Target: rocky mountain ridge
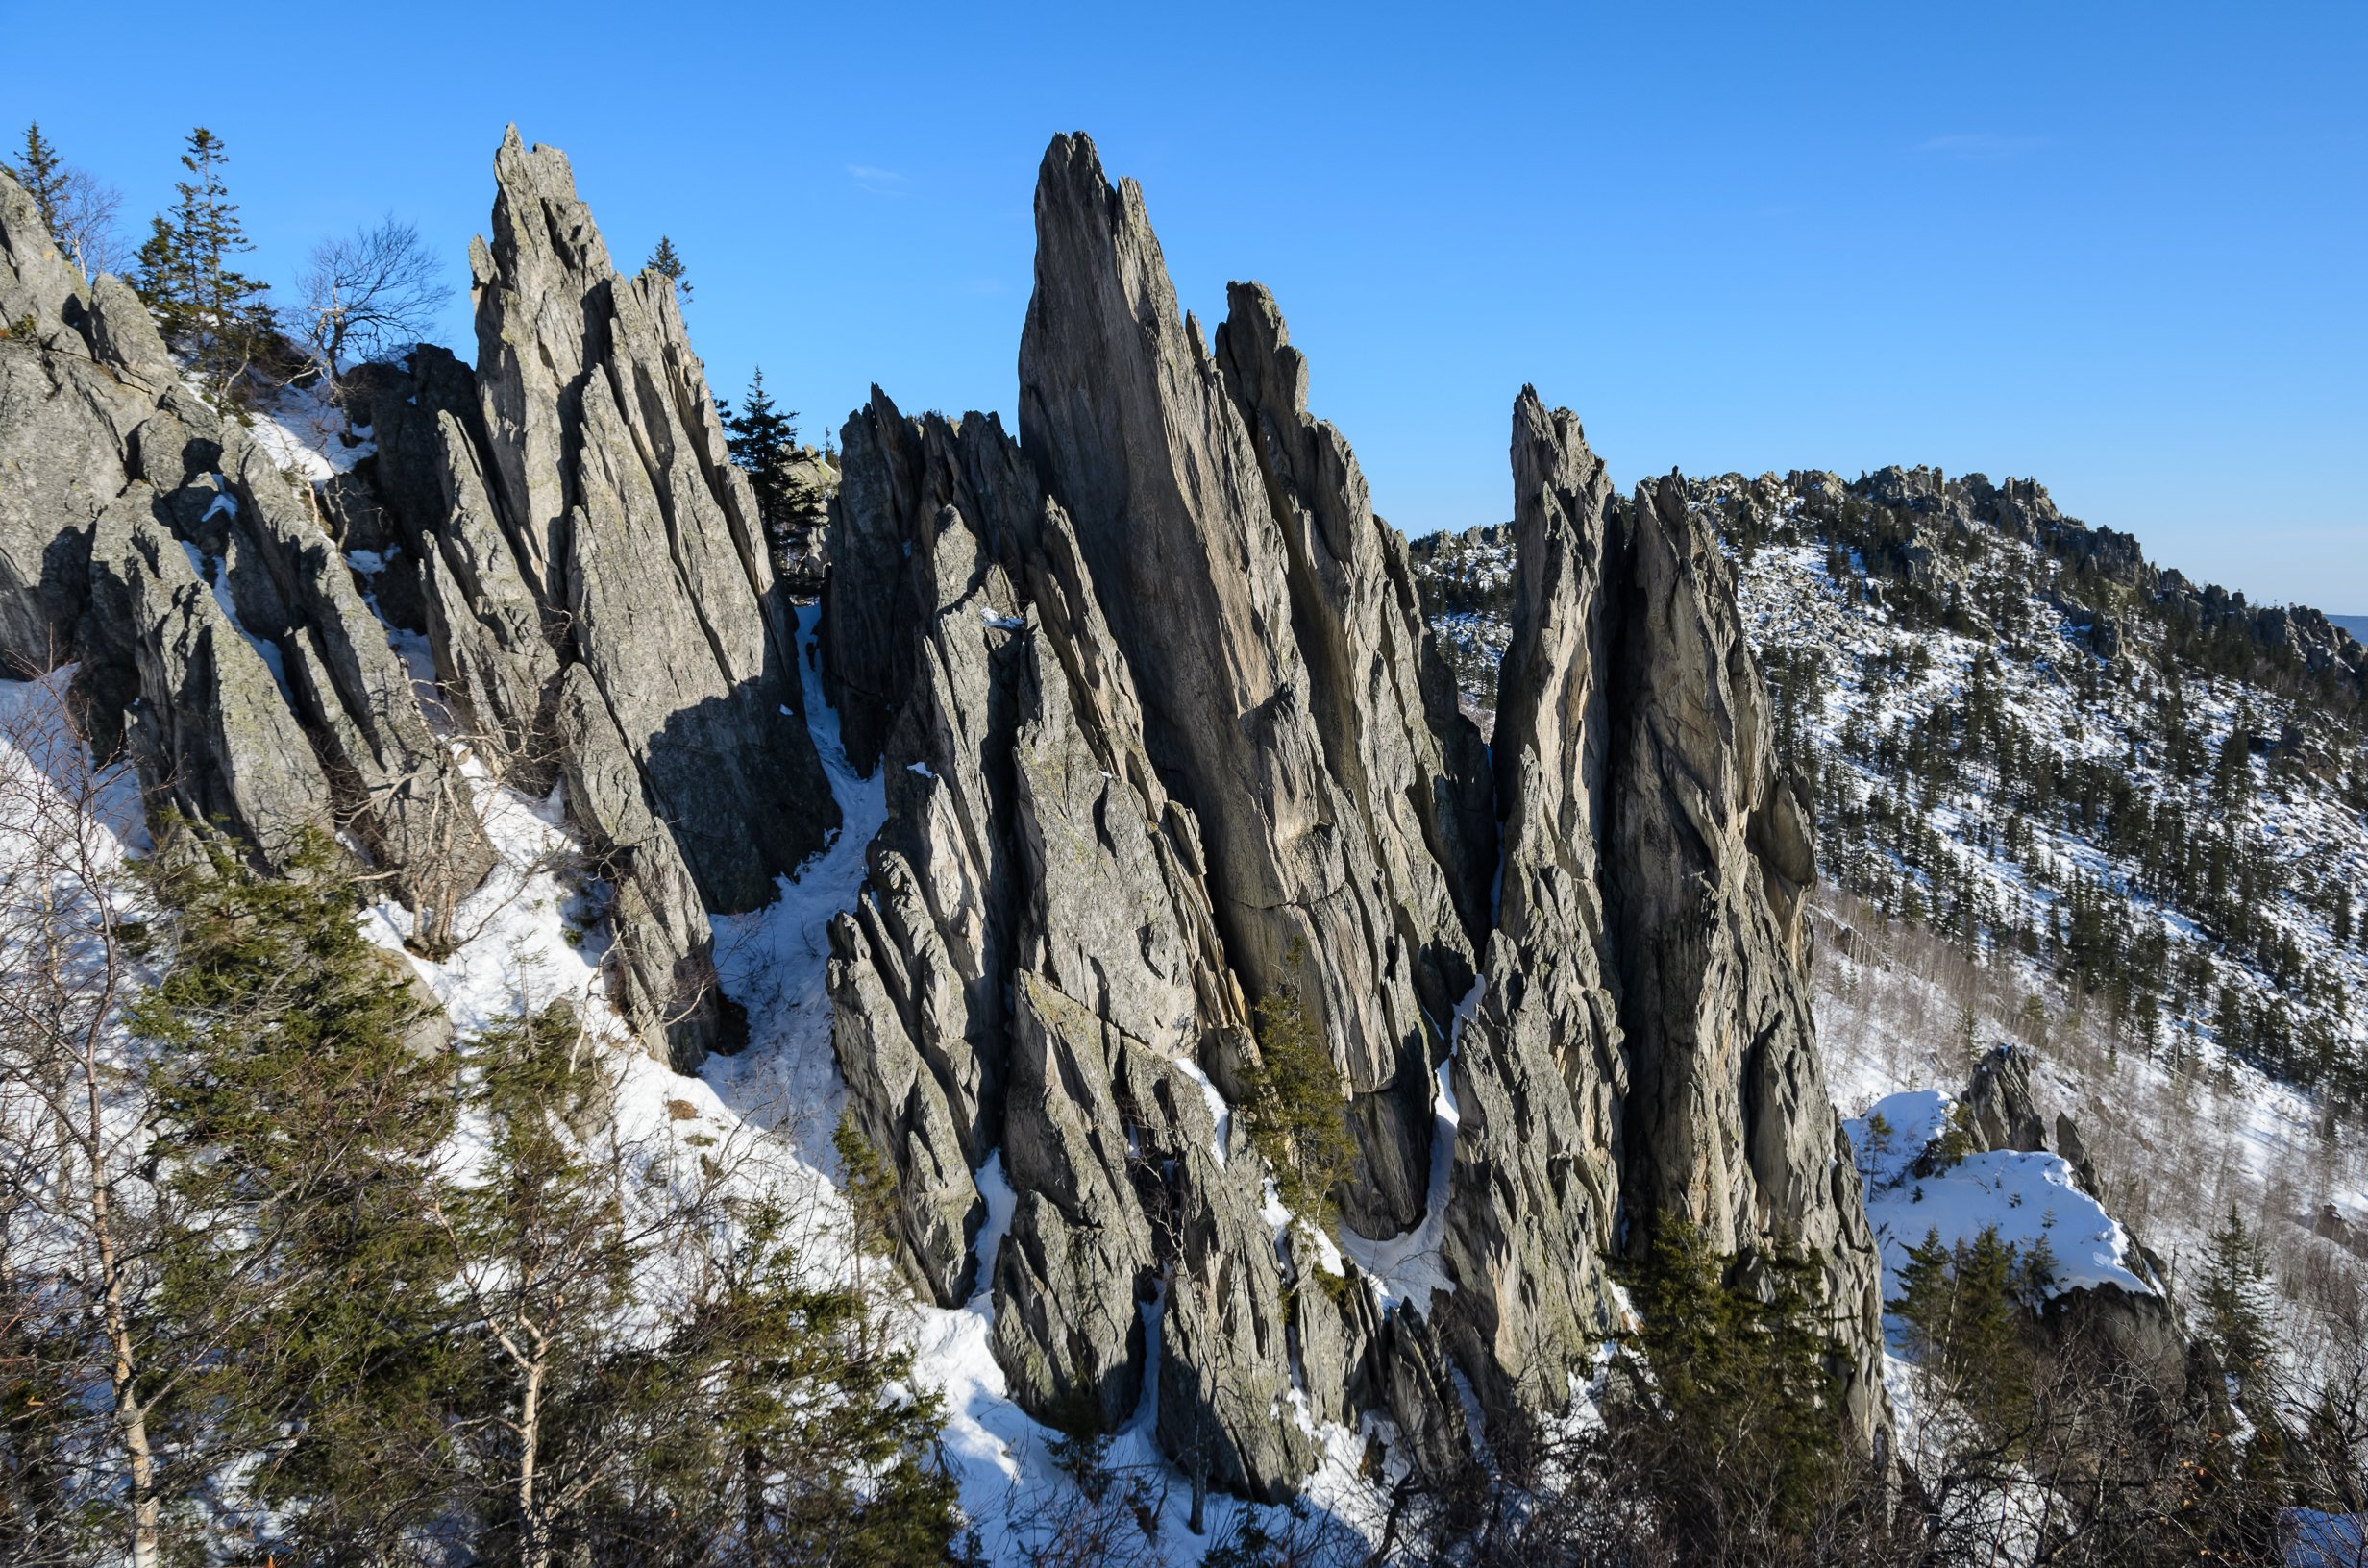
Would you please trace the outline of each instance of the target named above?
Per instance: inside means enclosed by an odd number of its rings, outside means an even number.
[[[1160,1448],[1198,1484],[1282,1499],[1310,1472],[1315,1423],[1386,1422],[1401,1461],[1443,1473],[1498,1424],[1564,1412],[1623,1316],[1610,1268],[1679,1222],[1735,1258],[1804,1251],[1860,1437],[1883,1433],[1879,1261],[1816,1053],[1801,898],[1815,854],[1715,536],[1671,482],[1617,493],[1572,415],[1524,390],[1513,408],[1517,581],[1493,753],[1465,716],[1424,620],[1406,543],[1378,520],[1345,439],[1308,412],[1308,371],[1264,288],[1237,283],[1214,340],[1177,304],[1137,187],[1109,180],[1085,136],[1054,138],[1037,186],[1038,278],[1022,344],[1018,436],[990,415],[907,417],[880,393],[844,429],[819,649],[849,755],[888,781],[864,893],[831,928],[833,1045],[863,1132],[897,1173],[900,1248],[920,1289],[946,1306],[992,1293],[994,1350],[1015,1398],[1048,1424],[1110,1428],[1151,1400]],[[508,135],[498,154],[492,234],[472,247],[479,363],[427,348],[358,383],[375,455],[315,491],[287,481],[238,427],[191,395],[129,291],[67,269],[16,187],[0,181],[0,318],[32,323],[0,346],[0,631],[23,666],[81,661],[76,693],[98,737],[123,736],[153,793],[274,860],[308,827],[338,835],[406,891],[420,942],[485,870],[471,795],[491,781],[559,793],[613,932],[611,996],[653,1052],[686,1069],[738,1037],[715,976],[711,917],[760,906],[837,825],[800,697],[787,604],[669,287],[616,274],[561,155]],[[1289,1007],[1329,1055],[1353,1154],[1326,1215],[1285,1211],[1252,1135],[1266,1003]],[[1424,1278],[1361,1265],[1423,1241]],[[1016,1201],[999,1237],[986,1223],[999,1178]]]

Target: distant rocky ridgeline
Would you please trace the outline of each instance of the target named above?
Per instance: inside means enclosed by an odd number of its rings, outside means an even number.
[[[2040,482],[2022,478],[1993,483],[1978,472],[1949,478],[1937,468],[1890,466],[1849,481],[1828,471],[1798,471],[1751,478],[1737,473],[1685,480],[1688,498],[1716,513],[1723,532],[1736,539],[1766,533],[1788,515],[1812,524],[1837,523],[1851,506],[1881,517],[1885,561],[1868,563],[1880,575],[1930,589],[1942,584],[1941,563],[1971,529],[1988,530],[2035,547],[2071,571],[2064,608],[2088,625],[2096,652],[2112,657],[2122,641],[2121,617],[2148,613],[2192,644],[2214,644],[2225,673],[2279,683],[2318,681],[2350,698],[2368,698],[2368,617],[2330,615],[2306,606],[2251,605],[2242,593],[2190,581],[2183,573],[2148,562],[2135,536],[2064,516]],[[1456,643],[1483,655],[1492,650],[1510,603],[1510,581],[1500,565],[1509,543],[1507,525],[1419,536],[1411,545],[1427,614]],[[1467,694],[1487,707],[1493,661],[1483,657],[1458,667]]]
[[[1089,139],[1059,136],[1043,162],[1017,438],[990,415],[907,417],[880,393],[846,425],[819,650],[851,757],[884,776],[888,809],[862,896],[832,930],[834,1042],[864,1130],[897,1169],[901,1245],[918,1285],[946,1304],[992,1291],[995,1347],[1016,1398],[1040,1417],[1122,1419],[1157,1367],[1158,1441],[1198,1480],[1267,1499],[1290,1493],[1317,1458],[1286,1398],[1325,1421],[1387,1414],[1418,1467],[1444,1471],[1471,1447],[1459,1374],[1490,1421],[1564,1409],[1620,1316],[1607,1266],[1681,1219],[1726,1252],[1806,1249],[1862,1435],[1885,1426],[1875,1246],[1813,1046],[1801,898],[1815,870],[1807,815],[1780,764],[1725,556],[1674,482],[1617,493],[1573,417],[1524,390],[1513,406],[1514,600],[1492,751],[1467,719],[1420,610],[1406,543],[1378,519],[1346,441],[1308,412],[1308,370],[1264,288],[1237,283],[1214,337],[1179,310],[1137,187],[1109,183]],[[530,789],[555,782],[612,896],[617,1003],[679,1067],[734,1040],[714,978],[708,915],[757,906],[835,824],[801,702],[787,605],[667,283],[617,276],[561,155],[508,135],[497,156],[492,238],[473,245],[479,364],[427,348],[361,383],[376,456],[309,494],[186,391],[137,302],[111,279],[88,287],[55,255],[22,193],[0,181],[0,317],[30,324],[0,347],[0,652],[38,666],[79,658],[78,690],[104,743],[122,737],[161,803],[226,825],[272,859],[308,824],[339,829],[432,921],[488,860],[449,736]],[[1236,1115],[1261,1071],[1258,1003],[1284,1002],[1330,1051],[1353,1137],[1352,1171],[1336,1188],[1348,1262],[1272,1216],[1265,1164]],[[1017,1199],[1007,1237],[985,1251],[982,1170],[995,1159]],[[1417,1232],[1429,1286],[1364,1272]],[[389,634],[432,655],[416,673],[389,649]]]

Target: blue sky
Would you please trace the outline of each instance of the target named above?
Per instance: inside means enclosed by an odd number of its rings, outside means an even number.
[[[313,240],[390,211],[418,222],[465,289],[465,241],[484,227],[503,124],[566,149],[614,251],[629,264],[667,232],[692,265],[694,340],[727,396],[757,362],[811,435],[834,429],[876,380],[906,407],[1014,409],[1018,337],[1030,282],[1032,174],[1052,132],[1090,130],[1111,169],[1140,179],[1186,306],[1221,317],[1227,278],[1268,282],[1313,364],[1312,404],[1354,442],[1384,514],[1412,532],[1508,516],[1508,409],[1522,381],[1575,408],[1623,484],[1665,470],[1863,469],[1897,460],[2041,478],[2070,513],[2136,532],[2156,558],[2264,598],[2368,613],[2368,502],[2363,502],[2368,355],[2368,11],[2354,0],[2250,6],[1393,7],[813,7],[246,4],[206,24],[207,52],[107,43],[189,36],[185,6],[0,4],[11,70],[0,128],[37,117],[69,158],[121,187],[136,223],[169,200],[181,137],[200,121],[227,139],[261,277],[289,279]],[[443,335],[469,352],[464,296]]]

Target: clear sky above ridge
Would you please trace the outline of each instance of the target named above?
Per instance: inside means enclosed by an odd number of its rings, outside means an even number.
[[[123,190],[129,238],[170,198],[183,135],[202,122],[226,139],[260,277],[289,281],[313,240],[389,212],[416,221],[451,267],[445,340],[471,356],[464,251],[491,205],[491,157],[506,121],[566,151],[613,251],[629,268],[668,233],[692,267],[691,332],[722,395],[736,396],[753,363],[819,438],[878,382],[906,408],[1015,410],[1017,344],[1031,281],[1033,172],[1054,131],[1090,130],[1112,172],[1139,179],[1185,305],[1214,325],[1229,277],[1269,283],[1312,365],[1312,406],[1349,435],[1385,516],[1413,532],[1509,516],[1508,409],[1523,381],[1577,410],[1616,476],[1913,463],[2040,477],[2069,513],[2137,533],[2152,557],[2255,597],[2368,614],[2368,8],[2351,0],[2253,6],[1130,7],[412,4],[348,11],[262,0],[208,18],[141,0],[93,9],[0,0],[0,131],[37,117],[65,156]]]

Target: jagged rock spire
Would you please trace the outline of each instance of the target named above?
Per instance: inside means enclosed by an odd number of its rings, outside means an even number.
[[[1048,488],[1065,506],[1144,698],[1147,751],[1202,821],[1216,915],[1230,963],[1251,993],[1295,992],[1329,1038],[1351,1090],[1361,1166],[1344,1198],[1351,1226],[1383,1237],[1415,1225],[1427,1200],[1431,1066],[1444,1047],[1443,1025],[1474,972],[1470,930],[1492,860],[1483,752],[1436,673],[1425,682],[1425,637],[1406,576],[1370,510],[1362,478],[1338,432],[1306,417],[1303,366],[1264,289],[1237,287],[1221,364],[1177,304],[1137,186],[1109,184],[1089,137],[1056,136],[1039,171],[1036,281],[1021,349],[1021,440]]]
[[[1258,1415],[1294,1388],[1326,1420],[1387,1412],[1418,1465],[1442,1472],[1467,1451],[1459,1370],[1492,1421],[1559,1410],[1616,1321],[1607,1262],[1674,1208],[1733,1250],[1804,1240],[1826,1251],[1831,1311],[1862,1373],[1875,1362],[1871,1247],[1815,1073],[1796,900],[1811,871],[1806,821],[1773,766],[1729,582],[1684,513],[1641,512],[1619,500],[1571,415],[1524,391],[1514,417],[1519,597],[1492,768],[1420,622],[1400,539],[1378,519],[1346,441],[1308,412],[1308,372],[1266,289],[1237,282],[1213,352],[1177,304],[1136,186],[1107,181],[1089,139],[1059,136],[1039,175],[1037,283],[1022,345],[1020,448],[988,417],[904,419],[880,393],[847,425],[824,651],[853,755],[883,770],[890,807],[865,897],[833,933],[837,1050],[868,1129],[903,1175],[905,1253],[941,1302],[993,1290],[996,1350],[1021,1402],[1041,1415],[1094,1405],[1114,1425],[1142,1398],[1150,1356],[1141,1301],[1162,1301],[1158,1435],[1171,1456],[1218,1482],[1268,1497],[1290,1488],[1306,1455]],[[1221,1139],[1200,1111],[1204,1082],[1239,1096],[1255,1059],[1244,1000],[1287,991],[1301,998],[1343,1068],[1360,1164],[1343,1198],[1350,1229],[1388,1237],[1434,1224],[1449,1287],[1420,1301],[1315,1285],[1303,1235],[1258,1221],[1258,1161],[1237,1125]],[[987,1206],[971,1173],[996,1159],[1018,1196],[1013,1227],[991,1262],[974,1251]],[[1434,1175],[1434,1076],[1452,1035],[1453,1157]],[[1732,931],[1697,963],[1689,919]],[[1682,794],[1689,769],[1715,781],[1707,806]]]
[[[650,811],[669,828],[709,908],[736,912],[770,901],[774,881],[817,849],[837,816],[805,725],[790,630],[746,476],[731,464],[702,366],[690,350],[670,280],[618,277],[562,152],[525,144],[511,126],[497,156],[493,239],[471,244],[484,426],[519,569],[559,625],[560,640],[640,772]]]

